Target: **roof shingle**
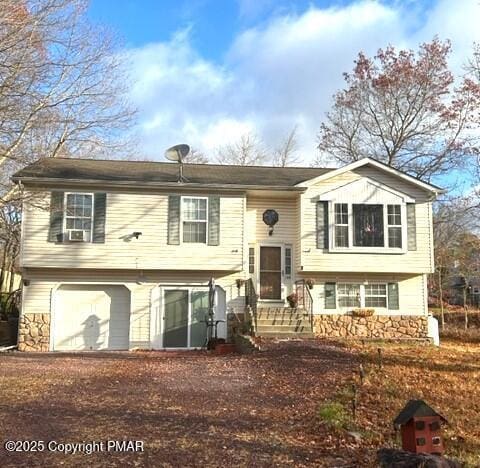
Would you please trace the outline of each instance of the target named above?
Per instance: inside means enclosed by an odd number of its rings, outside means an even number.
[[[19,171],[12,178],[16,181],[28,178],[70,180],[92,180],[110,182],[121,182],[174,183],[178,181],[178,165],[174,163],[129,161],[62,158],[44,158]],[[246,166],[202,164],[184,164],[183,174],[190,183],[213,185],[278,186],[293,186],[333,170],[325,168]]]

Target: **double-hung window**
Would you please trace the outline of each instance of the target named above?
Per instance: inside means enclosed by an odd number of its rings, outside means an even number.
[[[84,231],[83,240],[91,241],[92,233],[93,209],[93,194],[73,193],[65,193],[65,232],[69,233],[72,231]]]
[[[388,297],[387,284],[383,283],[364,284],[354,283],[337,283],[337,289],[338,307],[345,309],[365,307],[370,308],[388,308]]]
[[[348,224],[348,204],[344,203],[337,203],[334,205],[335,227],[334,225],[335,247],[349,247]]]
[[[392,248],[402,248],[402,234],[401,211],[401,205],[388,205],[387,210],[388,237],[388,246]]]
[[[207,243],[208,208],[208,202],[207,198],[195,197],[182,197],[182,214],[183,236],[183,243]]]
[[[360,284],[350,284],[344,283],[342,284],[338,284],[337,288],[338,300],[338,305],[340,308],[353,307],[361,307],[360,288]]]
[[[370,284],[364,286],[365,296],[365,307],[372,307],[387,308],[387,289],[386,284]]]

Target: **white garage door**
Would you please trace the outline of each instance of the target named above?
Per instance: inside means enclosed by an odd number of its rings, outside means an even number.
[[[120,350],[129,348],[130,291],[126,287],[105,285],[63,285],[55,293],[55,306],[54,315],[53,346],[54,350]]]

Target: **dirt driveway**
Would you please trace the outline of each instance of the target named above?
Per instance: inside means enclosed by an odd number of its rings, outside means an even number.
[[[358,466],[359,451],[351,441],[332,438],[315,416],[319,403],[336,392],[352,374],[356,358],[346,350],[322,342],[279,343],[260,353],[252,355],[215,356],[204,353],[165,353],[25,354],[17,353],[0,356],[0,431],[3,441],[0,451],[0,466],[173,466]],[[41,451],[26,453],[8,453],[2,445],[7,440],[45,441],[46,447],[35,447]],[[144,452],[126,452],[104,451],[108,441],[144,441]],[[89,455],[84,453],[92,448],[91,442],[104,443],[103,449]],[[77,454],[63,454],[63,450],[74,450],[67,443],[77,443]],[[134,444],[127,444],[116,449],[135,449]]]

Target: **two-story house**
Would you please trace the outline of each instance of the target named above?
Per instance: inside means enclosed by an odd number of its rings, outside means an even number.
[[[181,182],[177,164],[73,159],[42,159],[17,173],[13,178],[30,197],[23,210],[21,261],[24,285],[18,347],[22,350],[133,349],[193,348],[204,346],[211,277],[215,280],[215,316],[220,320],[240,316],[245,309],[246,285],[248,299],[256,291],[255,319],[272,320],[267,331],[292,330],[285,321],[288,295],[296,293],[306,314],[314,314],[310,323],[316,335],[380,337],[417,337],[426,335],[427,297],[427,276],[433,269],[432,202],[441,189],[378,162],[367,158],[338,169],[258,167],[184,164]],[[375,309],[372,317],[354,316],[359,309]],[[226,323],[219,323],[219,336],[226,335]]]

